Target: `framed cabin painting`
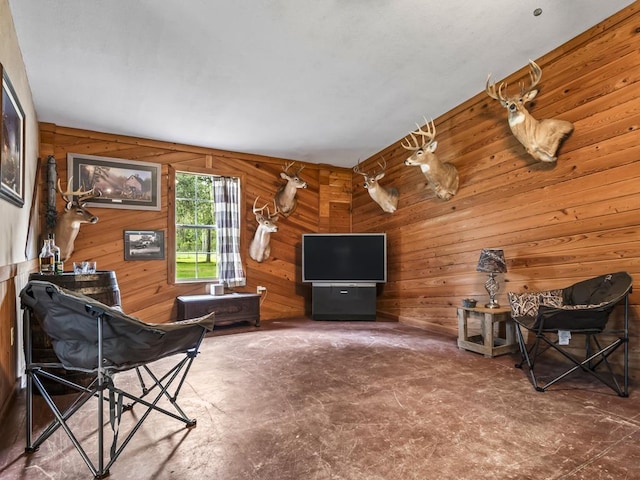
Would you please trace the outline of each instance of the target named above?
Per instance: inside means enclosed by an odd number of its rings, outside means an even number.
[[[93,190],[94,196],[86,201],[86,205],[97,207],[148,210],[161,210],[161,202],[160,184],[161,176],[161,164],[146,162],[72,153],[67,153],[68,167],[68,189],[87,191]]]

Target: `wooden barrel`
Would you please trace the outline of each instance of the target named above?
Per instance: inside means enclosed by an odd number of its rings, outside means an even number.
[[[121,301],[119,289],[114,271],[96,271],[95,273],[89,274],[75,274],[71,272],[67,272],[55,275],[34,273],[30,275],[29,280],[41,280],[50,282],[62,288],[83,294],[109,306],[121,306]]]
[[[109,306],[121,306],[120,292],[114,271],[98,271],[92,274],[75,274],[71,272],[60,274],[50,274],[46,275],[34,273],[29,276],[29,280],[38,280],[47,281],[65,289],[81,293]],[[50,337],[42,330],[37,319],[32,317],[31,322],[32,352],[32,362],[37,363],[60,363],[53,349]],[[50,369],[55,374],[68,380],[86,387],[95,376],[89,374],[61,369]],[[53,381],[42,379],[49,394],[56,395],[75,393],[74,389]]]

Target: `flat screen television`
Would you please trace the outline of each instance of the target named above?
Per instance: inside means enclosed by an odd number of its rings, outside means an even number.
[[[387,258],[386,233],[318,234],[303,234],[302,241],[302,281],[316,283],[385,283],[387,279]]]

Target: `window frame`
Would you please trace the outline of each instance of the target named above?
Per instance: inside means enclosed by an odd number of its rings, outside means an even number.
[[[168,165],[168,190],[167,194],[168,214],[168,236],[167,240],[168,274],[168,283],[174,285],[210,284],[216,280],[210,279],[199,279],[184,281],[177,281],[176,276],[176,219],[175,215],[176,173],[182,173],[234,177],[239,178],[240,184],[239,210],[241,230],[240,233],[240,246],[243,268],[245,272],[247,267],[245,255],[248,255],[247,246],[247,230],[245,222],[245,210],[246,206],[245,195],[245,174],[226,166],[217,166],[209,168],[178,165]]]

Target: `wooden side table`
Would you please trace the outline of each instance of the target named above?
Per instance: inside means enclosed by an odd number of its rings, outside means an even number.
[[[518,347],[515,335],[515,326],[510,314],[510,308],[497,308],[491,309],[483,307],[457,307],[458,327],[458,348],[484,354],[485,357],[492,357],[517,351]],[[468,320],[470,315],[476,315],[481,316],[481,334],[469,336]]]

